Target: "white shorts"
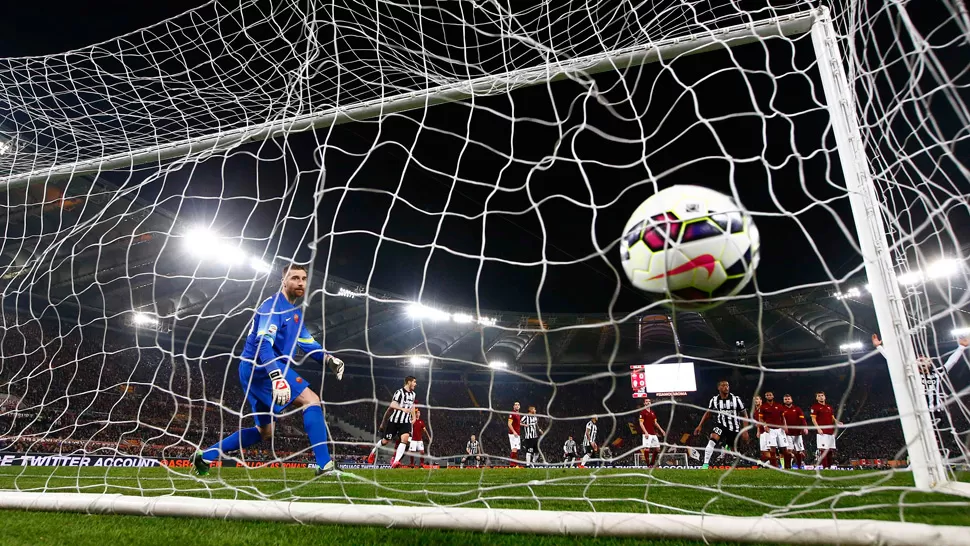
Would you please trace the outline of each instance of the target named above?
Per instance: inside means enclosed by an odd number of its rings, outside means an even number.
[[[509,438],[510,446],[511,450],[516,451],[520,449],[520,436],[509,433]]]
[[[788,447],[787,440],[787,436],[782,428],[768,429],[768,448],[786,449]]]
[[[834,434],[817,434],[817,450],[832,450],[836,449],[836,439]]]
[[[788,435],[787,437],[788,447],[792,450],[796,452],[805,452],[804,446],[803,439],[801,435],[794,436]]]
[[[644,449],[660,448],[660,443],[659,439],[657,435],[642,435],[642,444]]]
[[[760,451],[767,452],[770,448],[769,443],[769,439],[770,435],[767,431],[760,433],[759,439],[760,447]]]
[[[416,451],[423,452],[425,449],[423,441],[418,441],[410,440],[408,451]]]

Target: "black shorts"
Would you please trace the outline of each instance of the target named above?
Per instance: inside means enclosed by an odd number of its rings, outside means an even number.
[[[534,438],[532,439],[526,439],[522,440],[522,447],[527,453],[536,454],[539,452],[538,447],[538,438]]]
[[[729,430],[721,425],[715,425],[712,430],[712,433],[718,434],[719,438],[717,441],[717,445],[725,445],[734,448],[738,438],[739,432]]]
[[[585,446],[584,447],[584,453],[588,455],[593,455],[595,452],[592,445],[587,445]]]
[[[399,441],[401,436],[404,434],[410,434],[412,430],[412,426],[411,423],[399,423],[389,422],[385,424],[384,435],[384,439],[391,441]]]

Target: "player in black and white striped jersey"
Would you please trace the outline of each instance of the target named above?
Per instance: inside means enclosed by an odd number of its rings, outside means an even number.
[[[709,437],[709,441],[705,449],[703,468],[707,468],[715,448],[719,445],[737,451],[736,443],[739,434],[746,443],[749,439],[745,422],[748,418],[748,414],[743,402],[740,398],[730,392],[729,381],[723,380],[718,383],[718,394],[711,398],[706,411],[694,431],[695,436],[700,434],[704,423],[713,414],[714,426]]]
[[[394,459],[391,466],[393,469],[401,465],[400,460],[403,456],[408,446],[414,417],[417,380],[413,375],[405,378],[403,387],[394,392],[390,405],[391,412],[385,430],[385,439],[398,442]]]
[[[598,430],[597,423],[597,417],[593,416],[586,425],[584,433],[583,443],[584,455],[579,466],[584,469],[592,454],[599,451],[599,447],[597,443],[597,434]]]
[[[959,338],[957,348],[948,358],[942,366],[935,365],[933,360],[927,357],[918,357],[917,362],[921,381],[930,412],[941,413],[945,411],[946,400],[948,396],[947,391],[953,392],[952,385],[948,385],[949,381],[949,373],[959,360],[970,343],[970,338],[965,336]],[[885,357],[882,342],[877,334],[872,334],[872,342],[875,348]]]
[[[526,452],[526,465],[530,466],[539,460],[539,450],[538,445],[539,437],[543,432],[539,425],[535,405],[529,405],[527,414],[521,418],[522,444]]]
[[[577,457],[577,446],[572,435],[570,435],[566,441],[563,446],[564,458],[564,466],[571,466],[575,461]]]
[[[466,444],[466,456],[461,460],[461,465],[463,468],[468,458],[475,458],[477,468],[481,466],[481,449],[480,444],[475,435],[471,435],[469,440]]]

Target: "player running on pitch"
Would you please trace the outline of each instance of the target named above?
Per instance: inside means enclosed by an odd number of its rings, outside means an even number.
[[[303,409],[304,427],[318,466],[317,476],[337,470],[331,459],[327,443],[327,430],[319,398],[308,386],[307,382],[293,370],[294,361],[292,357],[297,346],[308,356],[328,365],[340,381],[344,372],[343,360],[328,354],[307,330],[300,307],[295,302],[305,294],[307,278],[306,267],[296,264],[288,264],[283,270],[281,291],[262,302],[256,312],[240,359],[239,370],[240,383],[254,414],[256,426],[240,430],[223,439],[205,450],[198,450],[191,459],[197,473],[202,476],[209,474],[211,463],[224,454],[246,448],[273,437],[275,418],[288,407],[294,405]]]
[[[715,425],[712,430],[704,454],[704,462],[702,468],[707,469],[714,451],[718,443],[728,449],[734,448],[739,434],[745,442],[749,441],[749,435],[743,424],[749,417],[741,399],[730,392],[729,381],[723,380],[718,383],[718,394],[711,398],[708,407],[694,431],[695,436],[700,434],[704,423],[713,412]]]

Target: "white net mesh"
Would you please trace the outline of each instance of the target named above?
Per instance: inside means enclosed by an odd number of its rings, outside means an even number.
[[[839,143],[833,134],[809,29],[817,3],[672,2],[611,6],[559,1],[526,8],[470,3],[343,5],[309,2],[207,6],[132,35],[57,56],[0,60],[0,176],[5,192],[0,435],[0,488],[28,492],[113,492],[281,500],[667,513],[828,517],[966,524],[967,503],[955,497],[914,494],[892,380],[869,338],[879,330],[865,275],[842,173],[836,147],[864,145],[906,302],[915,351],[935,362],[932,417],[950,480],[960,481],[968,463],[970,369],[960,355],[942,372],[966,323],[968,192],[966,155],[966,10],[954,1],[917,13],[909,3],[832,8],[864,142]],[[700,184],[733,196],[752,214],[762,234],[761,266],[751,288],[707,313],[675,312],[631,288],[619,267],[617,244],[629,214],[652,193],[676,184]],[[634,466],[640,456],[639,401],[630,396],[630,365],[693,361],[698,391],[653,400],[663,430],[661,466],[701,465],[711,428],[692,434],[721,378],[749,409],[754,394],[790,394],[806,414],[821,389],[842,421],[834,463],[853,472],[737,471],[760,463],[758,440],[710,450],[710,465],[732,468],[703,474],[664,470],[560,470],[571,435],[582,458],[586,422],[598,415],[597,448],[587,466]],[[291,260],[312,264],[302,313],[310,333],[349,365],[341,382],[310,358],[297,371],[324,402],[333,456],[348,472],[305,484],[315,459],[296,409],[279,420],[273,438],[227,455],[207,479],[193,476],[189,455],[254,422],[237,366],[255,309],[279,288],[279,267]],[[418,376],[417,403],[428,426],[425,462],[441,467],[522,465],[525,453],[510,450],[507,418],[514,401],[536,406],[541,430],[535,471],[373,471],[365,462],[393,392],[407,375]],[[805,465],[817,466],[816,437],[808,415]],[[167,468],[105,469],[86,466],[160,466]]]

